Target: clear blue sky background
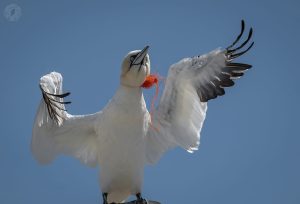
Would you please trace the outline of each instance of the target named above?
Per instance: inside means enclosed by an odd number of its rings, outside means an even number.
[[[239,32],[241,19],[246,19],[246,25],[254,27],[255,46],[249,54],[240,58],[242,62],[253,64],[253,69],[222,97],[210,102],[207,118],[202,132],[200,150],[193,154],[187,153],[180,149],[169,151],[156,166],[146,167],[143,196],[169,204],[195,203],[216,204],[300,204],[300,177],[299,90],[300,2],[295,0],[279,1],[210,0],[200,1],[133,1],[129,0],[115,1],[53,0],[49,1],[17,0],[0,0],[0,80],[1,94],[0,107],[1,111],[0,174],[0,204],[66,204],[94,204],[102,202],[98,185],[98,170],[83,166],[80,162],[72,158],[63,156],[58,158],[52,165],[39,166],[30,153],[31,130],[36,110],[41,97],[38,85],[39,77],[55,69],[63,74],[65,90],[72,91],[70,99],[74,102],[67,109],[73,114],[93,113],[103,108],[118,87],[121,60],[128,51],[143,48],[146,44],[151,46],[150,54],[153,72],[166,76],[169,65],[185,57],[208,52],[218,47],[225,47],[232,42]],[[18,22],[9,22],[2,16],[5,6],[11,3],[17,3],[22,9],[22,16]],[[146,91],[147,101],[154,94],[154,90]]]

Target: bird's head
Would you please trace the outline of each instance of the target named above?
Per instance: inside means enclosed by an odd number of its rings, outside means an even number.
[[[150,73],[150,61],[148,53],[149,46],[146,46],[145,48],[141,50],[137,50],[129,52],[125,57],[122,63],[121,78],[121,84],[126,86],[135,87],[139,87],[142,85],[146,78]]]

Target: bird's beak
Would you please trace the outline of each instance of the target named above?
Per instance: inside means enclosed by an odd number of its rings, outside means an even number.
[[[141,51],[140,51],[134,60],[131,65],[141,65],[143,63],[144,59],[146,56],[148,52],[149,46],[147,46]]]

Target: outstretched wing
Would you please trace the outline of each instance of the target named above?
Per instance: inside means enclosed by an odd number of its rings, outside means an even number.
[[[40,80],[40,88],[42,92],[42,98],[36,116],[33,129],[31,147],[33,154],[38,161],[43,164],[51,162],[58,154],[64,154],[71,155],[77,158],[82,162],[90,166],[95,166],[97,163],[97,155],[98,155],[96,143],[97,137],[94,124],[98,117],[100,116],[101,112],[89,115],[75,116],[68,114],[65,108],[65,104],[69,104],[71,102],[65,102],[63,99],[71,93],[62,93],[62,77],[60,73],[53,72],[44,76]]]
[[[242,21],[241,31],[234,43],[224,50],[218,49],[204,55],[190,58],[186,58],[171,66],[167,77],[164,90],[159,105],[153,114],[152,123],[153,128],[149,128],[147,138],[147,149],[146,153],[148,162],[153,163],[157,161],[164,152],[168,149],[176,146],[180,146],[190,152],[197,150],[200,143],[200,133],[206,114],[208,100],[212,99],[225,94],[224,88],[229,87],[234,85],[234,79],[241,77],[245,71],[251,68],[251,65],[233,62],[234,59],[244,54],[253,46],[253,42],[243,51],[240,50],[250,41],[252,34],[252,27],[250,30],[247,39],[237,47],[237,45],[243,34],[245,26],[244,21]]]

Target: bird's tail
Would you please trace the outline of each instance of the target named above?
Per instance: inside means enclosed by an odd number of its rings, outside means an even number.
[[[120,192],[113,192],[108,194],[108,203],[125,203],[127,199],[130,195],[130,193],[128,192],[122,192],[118,191]]]

